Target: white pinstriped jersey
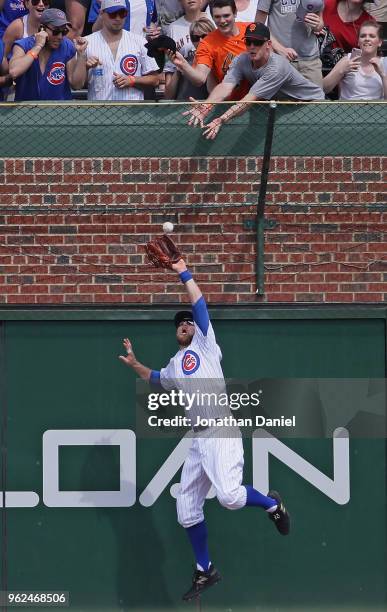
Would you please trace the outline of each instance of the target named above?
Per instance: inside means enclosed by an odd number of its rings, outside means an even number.
[[[101,31],[96,32],[84,38],[89,42],[86,51],[88,58],[94,56],[100,60],[101,64],[88,71],[88,100],[136,101],[145,99],[142,91],[133,87],[118,88],[113,85],[114,72],[130,76],[142,76],[158,70],[158,66],[154,58],[148,57],[144,38],[122,29],[122,35],[115,58]]]
[[[221,394],[225,399],[226,389],[223,372],[221,366],[222,352],[217,344],[211,321],[208,327],[207,334],[205,336],[195,321],[195,333],[189,346],[181,349],[172,357],[167,366],[160,371],[160,382],[163,388],[169,391],[173,389],[180,390],[190,394],[200,393],[187,414],[193,422],[196,422],[196,417],[207,418],[225,417],[231,414],[229,407],[222,401],[220,406],[219,398]],[[216,398],[206,396],[204,400],[200,399],[202,394],[216,394]]]

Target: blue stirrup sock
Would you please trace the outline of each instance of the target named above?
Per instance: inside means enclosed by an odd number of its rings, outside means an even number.
[[[209,554],[208,550],[207,541],[208,536],[206,523],[204,519],[202,522],[195,525],[191,527],[186,528],[186,531],[190,540],[195,556],[198,568],[203,571],[207,571],[210,565]]]
[[[274,510],[277,506],[277,501],[270,497],[264,495],[255,489],[250,485],[244,485],[247,491],[246,506],[256,506],[264,508],[266,510]]]

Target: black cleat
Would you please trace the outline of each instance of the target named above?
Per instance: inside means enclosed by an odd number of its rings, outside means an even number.
[[[274,523],[277,529],[281,535],[288,535],[290,530],[290,516],[284,505],[278,492],[273,490],[268,492],[267,496],[272,498],[276,500],[278,504],[277,509],[273,512],[268,512],[268,516]]]
[[[212,564],[209,569],[206,571],[195,570],[193,577],[192,586],[183,596],[182,599],[185,601],[189,601],[199,596],[207,589],[221,580],[221,575]]]

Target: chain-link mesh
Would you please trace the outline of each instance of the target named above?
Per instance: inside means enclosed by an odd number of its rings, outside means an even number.
[[[319,103],[255,103],[248,112],[223,125],[215,141],[205,140],[201,128],[189,126],[185,112],[193,106],[188,104],[7,104],[0,106],[0,298],[3,303],[173,303],[181,300],[182,291],[170,276],[152,270],[145,260],[143,244],[158,232],[166,219],[175,223],[175,236],[210,302],[254,302],[261,282],[264,300],[278,302],[331,302],[382,301],[387,290],[384,275],[387,269],[383,215],[386,210],[385,154],[387,138],[386,103]],[[231,104],[219,104],[205,122],[223,113]],[[264,215],[262,223],[256,221],[258,199]]]
[[[270,103],[257,102],[252,104],[249,111],[224,125],[215,141],[209,141],[204,138],[200,129],[190,127],[184,113],[195,105],[180,103],[144,103],[130,104],[100,103],[54,104],[50,103],[30,104],[0,104],[0,157],[174,157],[262,155]],[[383,103],[354,103],[336,102],[308,103],[281,103],[277,105],[273,155],[317,156],[348,155],[385,155],[387,135],[387,105]],[[213,111],[207,118],[206,122],[226,111],[232,103],[216,104]]]

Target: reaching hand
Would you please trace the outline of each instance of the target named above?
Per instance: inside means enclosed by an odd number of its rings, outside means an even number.
[[[211,112],[212,108],[212,104],[198,103],[197,100],[190,96],[189,101],[194,102],[197,104],[190,106],[189,110],[182,113],[183,116],[189,116],[188,125],[196,127],[197,126],[204,127],[204,120],[209,113]]]
[[[182,54],[177,51],[174,53],[170,50],[166,50],[165,53],[168,58],[169,62],[170,61],[181,71],[184,66],[187,62],[183,56]]]
[[[126,356],[120,355],[119,358],[122,362],[129,366],[132,366],[136,361],[136,359],[132,349],[132,345],[129,339],[125,338],[123,341],[123,345],[126,351]]]
[[[219,118],[216,118],[205,126],[203,131],[203,135],[208,139],[215,139],[223,123],[221,117],[217,117]]]
[[[78,54],[78,55],[82,55],[85,53],[87,45],[88,44],[86,38],[81,38],[80,36],[74,40],[73,41],[75,49]]]

